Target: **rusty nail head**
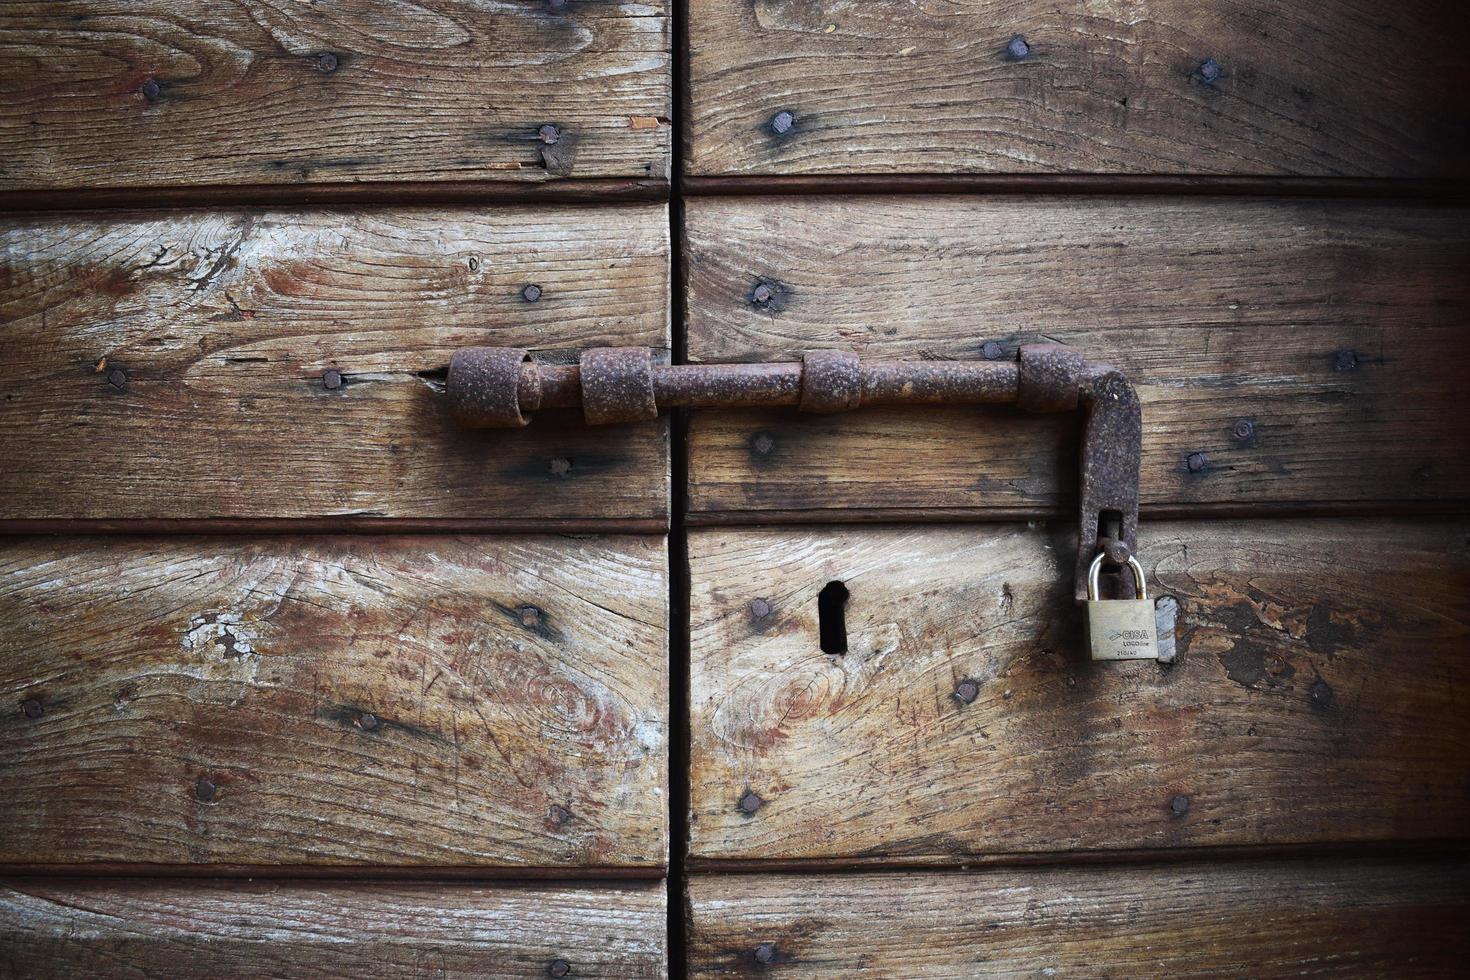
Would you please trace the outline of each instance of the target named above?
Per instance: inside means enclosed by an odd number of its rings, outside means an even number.
[[[1186,466],[1189,472],[1196,473],[1203,471],[1206,467],[1207,463],[1207,456],[1202,452],[1195,452],[1188,455],[1186,459]]]
[[[751,449],[758,455],[768,455],[774,450],[775,444],[775,439],[770,433],[763,431],[758,431],[751,438]]]
[[[982,346],[982,355],[988,360],[1001,360],[1004,356],[1004,348],[998,341],[986,341]]]
[[[1024,36],[1018,34],[1012,37],[1008,43],[1006,50],[1009,57],[1015,60],[1021,60],[1026,58],[1030,53],[1030,46]]]
[[[542,613],[540,609],[536,606],[527,604],[520,607],[518,611],[521,624],[525,627],[529,628],[534,627],[540,624]]]
[[[196,799],[207,804],[215,799],[217,791],[217,785],[207,777],[201,777],[197,780],[194,788]]]
[[[1190,800],[1188,796],[1180,794],[1173,797],[1170,802],[1170,809],[1174,816],[1183,816],[1189,811],[1190,805]]]
[[[559,826],[564,825],[572,818],[572,814],[570,810],[560,805],[554,804],[549,809],[549,817],[553,823]]]
[[[141,94],[147,99],[151,101],[157,99],[161,93],[161,88],[159,84],[156,80],[149,78],[143,82],[140,88]]]
[[[759,619],[763,619],[769,616],[773,611],[773,607],[769,601],[763,598],[757,598],[751,602],[751,610],[753,615]]]
[[[1212,83],[1220,78],[1223,73],[1223,68],[1213,58],[1209,58],[1200,64],[1197,70],[1199,75],[1204,82],[1208,84]]]
[[[533,303],[539,301],[543,294],[542,287],[535,283],[524,286],[521,292],[522,298],[527,302]]]
[[[561,135],[557,126],[548,123],[540,126],[537,132],[539,139],[544,143],[549,145],[557,143]]]
[[[549,471],[553,476],[565,479],[570,477],[572,467],[572,463],[569,459],[562,457],[556,457],[551,460],[549,464]]]
[[[783,135],[790,131],[795,121],[793,113],[787,110],[781,110],[773,116],[770,124],[773,131],[778,135]]]
[[[770,964],[775,960],[777,952],[777,948],[775,944],[770,942],[764,942],[757,945],[753,951],[753,956],[756,962],[763,964]]]
[[[114,387],[121,390],[126,387],[128,380],[126,372],[121,369],[115,368],[108,372],[107,379],[108,383]]]
[[[1339,373],[1356,371],[1360,365],[1359,354],[1354,350],[1349,349],[1336,352],[1334,363],[1334,370]]]
[[[322,382],[324,387],[328,390],[335,390],[340,388],[343,382],[343,378],[339,370],[333,369],[327,369],[322,376]]]
[[[364,731],[371,731],[378,727],[379,721],[373,713],[364,711],[360,713],[356,719],[356,723],[359,728]]]
[[[1232,427],[1232,434],[1235,439],[1240,442],[1248,442],[1254,435],[1254,422],[1246,417],[1235,421]]]
[[[559,10],[565,7],[567,0],[548,0],[549,7],[554,10]]]
[[[38,700],[33,698],[24,700],[22,704],[22,711],[24,716],[29,719],[37,719],[43,716],[45,710]]]
[[[974,680],[966,679],[960,682],[956,687],[954,693],[954,697],[965,704],[970,704],[974,702],[978,695],[978,685]]]
[[[549,976],[557,978],[565,977],[569,975],[571,970],[570,964],[567,960],[558,958],[554,960],[548,965],[547,972]]]
[[[753,791],[748,790],[741,798],[739,802],[739,808],[743,813],[750,814],[754,814],[761,807],[764,802],[760,796]]]
[[[315,59],[315,65],[318,70],[325,73],[330,73],[335,71],[339,65],[339,61],[338,56],[330,52],[324,52],[317,55]]]
[[[764,283],[758,283],[751,293],[753,302],[762,305],[769,303],[772,298],[772,293],[768,284]]]

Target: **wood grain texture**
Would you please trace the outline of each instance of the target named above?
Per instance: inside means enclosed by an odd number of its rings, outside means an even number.
[[[327,978],[347,975],[385,977],[547,977],[550,962],[564,958],[575,977],[656,978],[666,977],[665,894],[663,883],[500,885],[371,883],[317,884],[258,881],[220,883],[138,880],[14,879],[0,883],[0,970],[9,976],[171,976]]]
[[[892,863],[959,864],[979,855],[1444,838],[1462,836],[1470,822],[1470,785],[1464,780],[1470,733],[1459,676],[1470,641],[1470,527],[1462,521],[1312,521],[1145,523],[1138,548],[1153,597],[1172,596],[1179,604],[1177,663],[1086,661],[1085,611],[1070,600],[1073,528],[990,526],[826,530],[698,531],[691,533],[691,855],[698,860],[883,859]],[[833,579],[846,583],[847,655],[831,656],[819,649],[818,592]],[[739,807],[748,792],[762,801],[753,814]],[[971,704],[957,694],[966,679],[976,686]]]
[[[896,976],[909,977],[1444,977],[1460,975],[1470,948],[1463,925],[1470,912],[1470,868],[1463,862],[1315,861],[1127,868],[1033,869],[965,873],[691,877],[689,884],[691,914],[690,975],[695,977],[781,975],[812,977]],[[767,942],[775,948],[771,963],[757,963],[754,949]]]
[[[442,377],[453,350],[470,345],[526,346],[551,359],[575,359],[577,348],[619,344],[668,349],[668,214],[663,204],[603,208],[518,206],[483,210],[249,211],[19,218],[0,225],[0,438],[9,459],[0,474],[0,518],[431,518],[541,520],[667,519],[667,429],[663,422],[591,430],[577,416],[546,412],[521,431],[464,432],[456,428],[441,404]],[[525,302],[521,289],[532,282],[543,288],[539,302]],[[325,387],[327,370],[340,371],[342,387]],[[121,369],[122,388],[108,380]]]
[[[1457,447],[1470,444],[1470,416],[1460,410],[1465,326],[1470,317],[1470,211],[1427,204],[1179,198],[820,198],[806,199],[701,198],[687,202],[689,358],[697,362],[795,359],[804,348],[837,348],[873,358],[981,358],[989,341],[1012,359],[1020,343],[1054,338],[1122,367],[1141,389],[1145,427],[1141,492],[1144,508],[1470,498],[1470,463]],[[691,519],[783,511],[816,518],[942,507],[955,514],[1053,513],[1075,500],[1079,419],[996,410],[873,410],[824,418],[785,412],[696,413],[690,426]],[[762,281],[776,298],[761,306],[751,296]],[[1194,453],[1204,454],[1203,469],[1187,465]]]
[[[366,0],[320,5],[261,0],[224,4],[203,0],[72,0],[60,3],[9,2],[0,16],[0,47],[8,69],[0,87],[0,189],[462,180],[538,181],[561,177],[666,177],[670,145],[669,13],[663,0],[644,2],[496,3],[450,0],[386,3]],[[559,127],[561,139],[549,146],[537,134],[545,123]]]
[[[1307,5],[1276,0],[1206,4],[1172,0],[1059,6],[1035,0],[966,0],[956,3],[856,4],[838,0],[692,0],[690,14],[690,174],[1027,173],[1269,174],[1404,177],[1463,176],[1470,101],[1457,78],[1470,25],[1462,4],[1437,0],[1386,7],[1363,0],[1337,0]],[[1018,60],[1006,49],[1014,36],[1023,35],[1030,52]],[[792,115],[788,129],[774,123],[781,111]]]
[[[31,865],[142,864],[229,865],[660,868],[667,851],[667,575],[662,537],[496,537],[25,539],[0,549],[0,663],[0,796],[9,801],[0,862]]]

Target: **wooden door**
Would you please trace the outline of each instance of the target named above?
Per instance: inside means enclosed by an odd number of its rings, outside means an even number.
[[[1446,976],[1464,969],[1470,736],[1457,678],[1470,645],[1470,423],[1458,406],[1470,303],[1469,101],[1457,75],[1470,24],[1456,4],[1098,4],[531,0],[307,3],[15,2],[0,17],[8,70],[0,93],[0,532],[0,974],[412,976]],[[652,421],[589,428],[575,411],[544,411],[519,430],[466,431],[446,411],[446,365],[465,346],[513,347],[565,366],[590,347],[649,347],[655,364],[793,361],[812,349],[899,360],[1014,360],[1021,344],[1063,342],[1127,372],[1144,402],[1139,553],[1168,662],[1093,663],[1072,586],[1079,437],[1076,418],[991,408],[673,410]]]

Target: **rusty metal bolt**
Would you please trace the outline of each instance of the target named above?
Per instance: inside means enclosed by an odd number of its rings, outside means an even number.
[[[1188,813],[1190,806],[1190,800],[1188,796],[1180,794],[1173,797],[1170,801],[1170,808],[1171,812],[1174,817],[1181,817]]]
[[[359,713],[355,720],[355,724],[362,730],[366,732],[375,730],[379,724],[379,720],[373,713],[364,711]]]
[[[777,948],[776,944],[769,942],[762,942],[755,947],[752,954],[756,962],[763,965],[767,965],[771,963],[776,959],[777,953]]]
[[[335,369],[327,369],[322,376],[322,382],[325,389],[330,390],[336,390],[342,387],[343,381],[342,373]]]
[[[38,700],[33,699],[27,699],[22,702],[22,712],[25,718],[33,720],[38,719],[44,715],[44,708]]]
[[[216,784],[207,777],[200,777],[196,782],[194,789],[194,795],[199,802],[205,803],[209,803],[214,801],[216,797],[218,788]]]
[[[1012,37],[1008,43],[1006,48],[1006,52],[1009,57],[1014,60],[1022,60],[1028,57],[1031,51],[1030,45],[1024,37],[1018,34]]]
[[[120,390],[125,390],[128,382],[128,375],[122,369],[114,368],[107,373],[107,382],[113,387]]]
[[[571,965],[567,960],[558,958],[554,960],[548,965],[547,970],[548,977],[561,978],[568,976],[571,971]]]
[[[1360,365],[1360,359],[1356,350],[1348,349],[1336,352],[1334,363],[1334,370],[1339,373],[1352,372],[1358,370]]]
[[[769,285],[763,282],[757,284],[752,291],[751,296],[751,300],[754,304],[762,306],[768,305],[772,298],[772,292]]]
[[[1201,79],[1206,84],[1212,84],[1222,76],[1223,72],[1221,65],[1212,58],[1207,58],[1197,69],[1197,73]]]
[[[567,808],[560,805],[553,804],[549,809],[548,814],[549,818],[554,825],[561,826],[567,823],[572,817],[571,811]]]
[[[329,52],[324,52],[319,54],[315,57],[314,62],[316,69],[324,73],[331,73],[337,70],[339,66],[339,59],[336,54]]]
[[[1207,457],[1205,453],[1201,452],[1195,452],[1188,455],[1185,462],[1187,470],[1192,473],[1198,473],[1204,471],[1207,465]]]
[[[978,696],[979,686],[973,679],[964,679],[955,688],[953,695],[957,700],[965,704],[972,704]]]
[[[537,131],[538,137],[542,143],[549,145],[557,143],[561,136],[559,128],[553,124],[548,123],[540,126]]]
[[[741,798],[738,805],[741,812],[749,815],[753,814],[759,810],[763,804],[763,799],[753,791],[747,790]]]
[[[1252,420],[1247,418],[1243,418],[1235,421],[1232,426],[1232,436],[1237,442],[1244,443],[1248,443],[1253,439],[1255,432],[1254,424]]]
[[[778,135],[784,135],[790,131],[794,125],[795,119],[793,113],[788,110],[781,110],[774,115],[771,120],[770,125],[773,132]]]
[[[763,598],[755,598],[751,604],[751,611],[753,616],[758,619],[764,619],[770,616],[775,609],[770,602]]]
[[[985,359],[990,360],[999,360],[1003,358],[1005,354],[1004,348],[999,342],[991,340],[985,342],[982,346],[982,354]]]
[[[162,89],[156,80],[149,78],[143,82],[140,88],[140,93],[149,101],[153,101],[159,98]]]
[[[541,286],[533,283],[523,287],[521,294],[524,301],[531,303],[535,303],[542,297],[543,291]]]
[[[775,438],[768,432],[760,431],[753,434],[750,440],[750,449],[757,455],[766,456],[771,454],[775,447]]]
[[[542,612],[538,607],[528,604],[519,607],[517,611],[521,625],[527,628],[535,628],[541,624],[542,616]]]

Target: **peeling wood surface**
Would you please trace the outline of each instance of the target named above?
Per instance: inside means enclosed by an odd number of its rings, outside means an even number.
[[[664,422],[591,430],[575,418],[545,412],[524,430],[469,433],[456,429],[441,405],[442,373],[455,349],[472,345],[526,346],[553,358],[575,358],[580,347],[614,345],[668,346],[668,215],[664,204],[613,207],[505,207],[481,210],[246,211],[22,218],[0,226],[0,438],[9,459],[0,473],[0,518],[422,518],[558,520],[668,519],[667,429]],[[539,302],[522,299],[528,283],[542,287]],[[327,371],[340,372],[341,387],[327,387]]]
[[[668,177],[671,85],[667,3],[662,2],[479,3],[472,0],[417,0],[411,4],[353,0],[327,5],[251,1],[225,4],[204,0],[77,0],[59,3],[10,2],[0,17],[0,45],[8,71],[0,87],[0,189],[321,183],[463,179],[534,182],[563,177]],[[549,123],[559,130],[555,143],[545,142],[538,131]]]
[[[1462,860],[1446,863],[1337,860],[1123,868],[1029,869],[964,873],[692,877],[689,883],[691,918],[690,975],[695,977],[788,975],[806,977],[899,976],[912,978],[961,976],[1438,977],[1460,975],[1470,948],[1463,925],[1470,912],[1470,869]],[[768,964],[756,960],[756,949],[767,944]]]
[[[838,348],[872,358],[981,358],[990,353],[1013,359],[1020,343],[1054,338],[1121,366],[1141,389],[1145,424],[1142,490],[1143,507],[1243,506],[1360,501],[1437,501],[1470,498],[1470,462],[1450,448],[1470,444],[1470,416],[1462,411],[1464,325],[1470,317],[1470,226],[1465,209],[1435,205],[1278,199],[1118,198],[699,198],[687,202],[689,358],[694,361],[794,360],[805,348]],[[695,413],[689,437],[691,520],[780,511],[811,520],[943,508],[953,515],[1050,512],[1075,501],[1079,420],[994,409],[866,411],[822,418],[781,411]],[[761,282],[774,298],[762,305],[752,295]]]
[[[1470,639],[1470,529],[1463,521],[1299,521],[1144,523],[1139,546],[1152,597],[1178,601],[1178,662],[1087,663],[1084,610],[1070,602],[1071,525],[691,532],[691,854],[695,859],[883,859],[896,863],[955,865],[977,855],[1073,851],[1447,838],[1461,836],[1470,820],[1464,760],[1470,753],[1470,726],[1459,681]],[[833,579],[846,583],[847,655],[830,657],[819,649],[818,592]],[[965,680],[975,684],[972,703],[958,695]],[[740,806],[747,792],[757,797],[753,814]]]
[[[1217,5],[1174,0],[1060,6],[1035,0],[886,4],[823,0],[692,0],[690,11],[690,174],[833,174],[1102,173],[1420,177],[1463,176],[1470,101],[1459,79],[1469,22],[1462,4],[1446,0],[1389,5],[1340,0],[1309,4],[1265,0]]]
[[[545,977],[552,962],[565,959],[575,977],[660,978],[666,976],[665,891],[662,883],[603,885],[498,885],[373,883],[193,882],[149,880],[12,879],[0,883],[0,970],[7,975],[290,977]]]
[[[667,852],[667,578],[664,540],[653,537],[495,537],[24,539],[0,550],[0,686],[8,706],[0,716],[0,797],[9,800],[0,863],[83,866],[95,862],[180,865],[416,866],[662,868]]]

